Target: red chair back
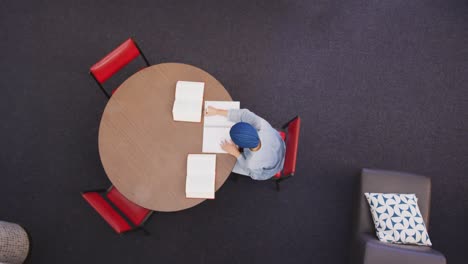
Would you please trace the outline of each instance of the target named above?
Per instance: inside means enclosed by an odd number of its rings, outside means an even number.
[[[100,84],[104,83],[107,80],[113,75],[134,59],[140,55],[141,53],[135,42],[130,38],[127,40],[114,50],[90,68],[90,71],[96,79]]]
[[[300,126],[301,120],[299,116],[298,116],[287,124],[287,133],[285,143],[286,143],[286,147],[285,160],[283,170],[283,176],[290,176],[294,175],[296,167],[296,163],[298,147],[299,142]]]
[[[138,226],[142,224],[148,217],[152,211],[148,209],[142,207],[130,201],[126,198],[125,198],[113,185],[106,194],[107,198],[130,220],[131,220],[134,225]]]
[[[124,218],[115,210],[113,208],[98,192],[87,192],[82,194],[83,198],[96,210],[113,229],[119,234],[131,230],[132,228]]]

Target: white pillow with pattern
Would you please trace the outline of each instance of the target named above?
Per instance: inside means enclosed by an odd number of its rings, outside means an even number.
[[[394,194],[390,193],[386,194],[382,193],[365,193],[371,212],[374,222],[378,239],[383,242],[386,242],[402,244],[410,244],[430,246],[432,245],[428,235],[427,230],[425,225],[417,203],[418,200],[415,194]]]

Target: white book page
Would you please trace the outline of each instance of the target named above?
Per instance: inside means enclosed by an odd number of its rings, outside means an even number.
[[[177,121],[200,122],[201,120],[203,100],[204,84],[203,82],[196,82],[178,81],[176,85],[176,92],[175,99],[173,107],[173,119]]]
[[[173,119],[176,121],[180,121],[199,122],[201,121],[202,107],[202,101],[176,101],[174,102],[173,113]]]
[[[207,153],[227,153],[221,148],[220,143],[224,140],[231,140],[229,133],[230,129],[230,127],[204,127],[203,133],[203,137],[202,152]]]
[[[205,116],[204,121],[204,126],[211,126],[230,127],[235,124],[234,123],[228,120],[227,117],[226,117],[218,115],[214,116]],[[240,102],[238,101],[205,101],[205,109],[209,106],[216,107],[214,108],[226,110],[235,109],[240,109]]]
[[[215,170],[216,160],[216,155],[202,154],[190,154],[188,155],[187,164],[187,173],[189,174],[193,173],[194,174],[214,174]]]
[[[187,167],[186,190],[186,196],[189,198],[214,198],[215,184],[216,156],[217,155],[203,154],[189,154],[187,160]]]
[[[203,192],[187,192],[186,195],[187,198],[195,198],[210,199],[214,199],[215,197],[214,192],[207,193]]]
[[[202,82],[194,82],[182,81],[178,81],[176,85],[176,91],[175,100],[192,101],[203,101],[204,83]]]

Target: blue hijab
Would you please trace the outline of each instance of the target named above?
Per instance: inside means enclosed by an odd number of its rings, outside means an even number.
[[[245,122],[240,122],[232,126],[230,130],[230,136],[233,142],[238,146],[242,148],[254,148],[258,146],[260,142],[260,140],[256,129],[251,125]]]

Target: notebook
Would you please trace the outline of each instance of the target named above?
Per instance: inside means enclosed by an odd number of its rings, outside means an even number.
[[[207,153],[227,153],[220,147],[220,143],[224,140],[230,140],[229,132],[234,123],[228,120],[227,117],[217,115],[215,116],[205,116],[204,118],[203,139],[202,152]],[[205,101],[205,109],[210,106],[220,109],[226,110],[233,109],[240,109],[240,102],[236,101]]]
[[[189,154],[187,158],[187,165],[186,188],[186,198],[201,198],[214,199],[215,195],[215,182],[216,160],[216,154]]]
[[[172,112],[173,112],[173,119],[176,121],[197,122],[201,121],[202,108],[204,87],[204,83],[200,82],[178,81],[176,87],[175,99]]]

